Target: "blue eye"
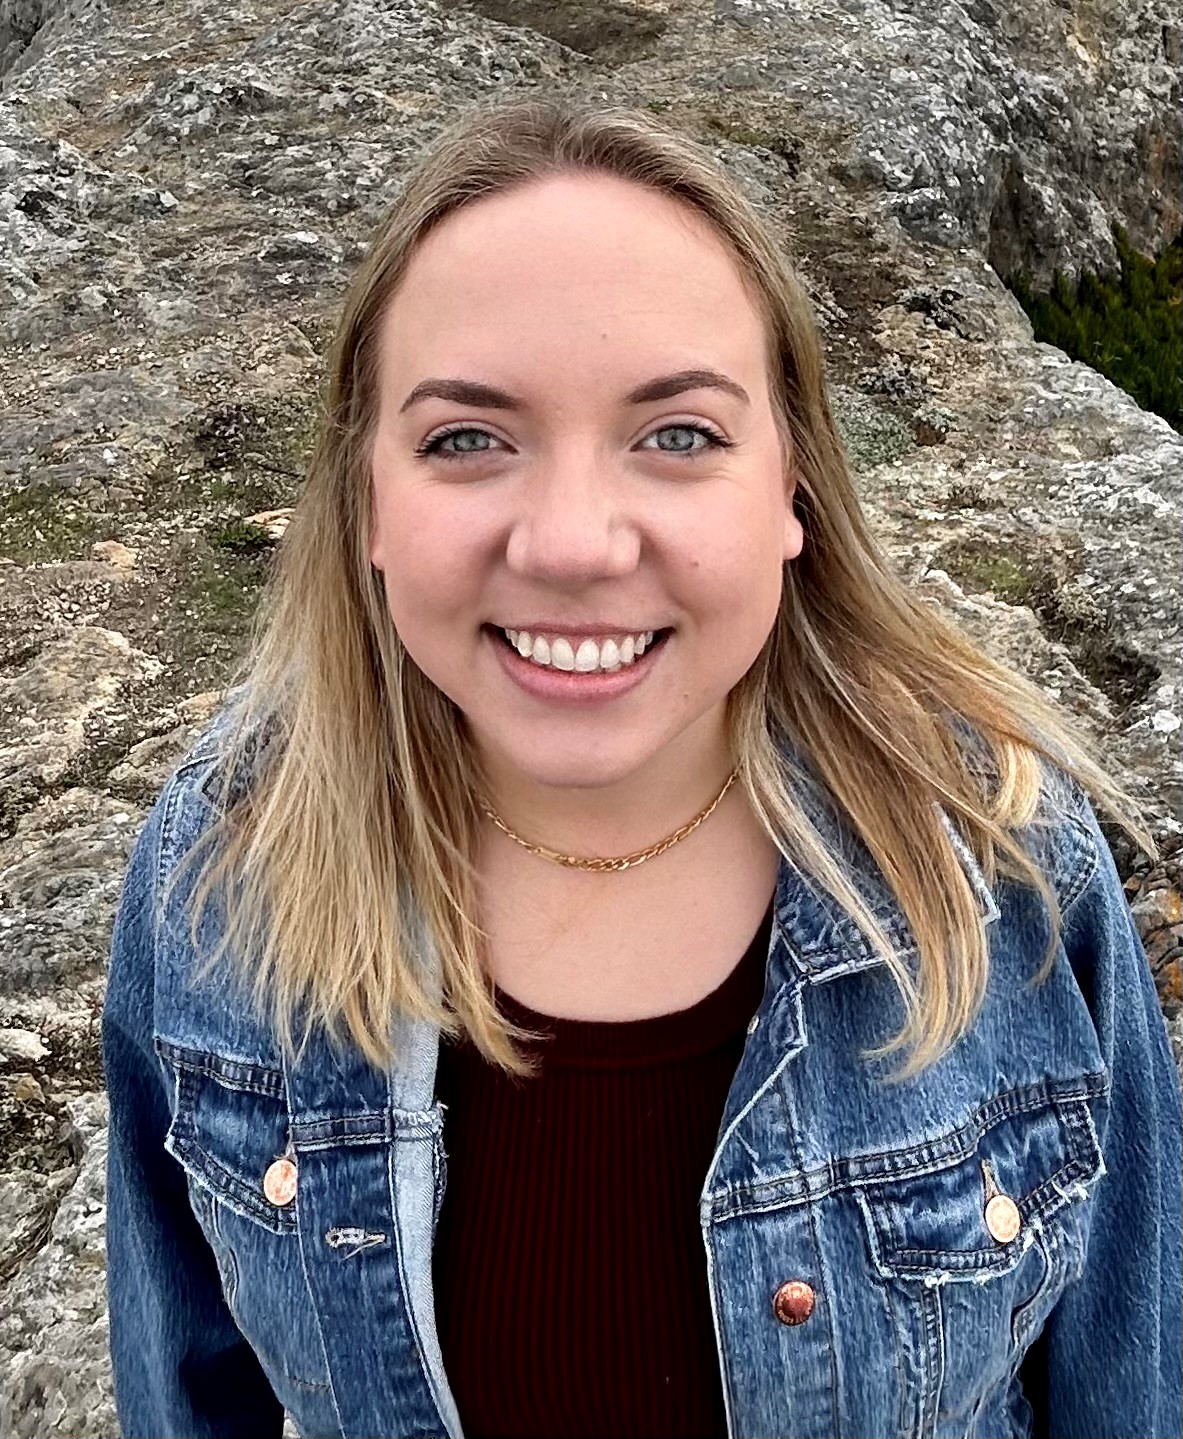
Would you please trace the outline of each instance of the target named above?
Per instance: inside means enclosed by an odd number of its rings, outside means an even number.
[[[458,435],[479,435],[489,439],[494,439],[488,432],[471,427],[461,426],[440,432],[426,441],[415,449],[414,454],[420,457],[437,455],[447,459],[459,459],[463,454],[488,453],[487,447],[470,449],[466,451],[446,451],[439,449],[443,441]]]
[[[464,425],[459,425],[442,431],[431,437],[415,449],[414,454],[418,457],[436,456],[449,460],[457,460],[471,454],[492,453],[488,446],[474,447],[458,450],[447,450],[440,448],[444,441],[456,435],[481,436],[491,440],[497,438],[481,428]],[[734,443],[709,426],[698,422],[678,422],[665,425],[652,432],[650,436],[679,430],[702,435],[707,443],[700,447],[678,450],[663,450],[665,454],[695,456],[711,449],[731,449]]]
[[[695,422],[676,422],[661,427],[653,432],[651,436],[678,430],[701,435],[706,439],[707,444],[698,448],[667,451],[663,453],[693,455],[700,454],[710,449],[722,449],[731,448],[733,443],[709,426]]]

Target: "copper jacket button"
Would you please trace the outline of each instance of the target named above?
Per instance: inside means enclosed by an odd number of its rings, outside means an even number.
[[[282,1207],[290,1204],[295,1197],[297,1184],[297,1170],[294,1162],[286,1157],[277,1159],[268,1166],[263,1179],[264,1194],[271,1204]]]
[[[1022,1223],[1018,1208],[1011,1196],[999,1194],[992,1197],[985,1208],[985,1219],[987,1228],[994,1239],[998,1242],[1004,1244],[1011,1242],[1018,1234]]]
[[[815,1298],[814,1290],[809,1284],[799,1280],[791,1280],[782,1284],[776,1292],[773,1301],[774,1311],[778,1320],[787,1325],[799,1325],[809,1318],[814,1308]]]

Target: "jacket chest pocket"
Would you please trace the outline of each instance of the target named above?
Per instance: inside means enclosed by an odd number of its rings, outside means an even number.
[[[157,1049],[175,1077],[175,1108],[164,1146],[186,1170],[192,1207],[216,1260],[226,1302],[236,1324],[258,1357],[279,1399],[298,1419],[303,1432],[323,1432],[332,1415],[329,1375],[301,1257],[297,1218],[299,1180],[288,1135],[288,1114],[282,1074],[277,1070],[174,1047],[157,1040]]]
[[[874,1275],[885,1288],[896,1332],[902,1387],[901,1433],[924,1436],[974,1433],[977,1417],[1006,1392],[1024,1354],[1066,1286],[1082,1273],[1091,1200],[1089,1188],[1105,1169],[1086,1101],[1061,1101],[1013,1112],[1004,1096],[986,1109],[974,1133],[952,1136],[953,1157],[942,1162],[939,1144],[925,1168],[893,1181],[867,1187],[859,1196]]]

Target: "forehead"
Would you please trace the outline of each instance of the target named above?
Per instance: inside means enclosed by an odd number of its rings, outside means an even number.
[[[643,378],[680,364],[713,364],[758,389],[764,358],[764,328],[730,248],[703,217],[673,199],[614,177],[565,174],[487,198],[451,215],[425,237],[413,255],[383,320],[384,371],[408,387],[427,373],[546,374],[558,385],[577,359],[582,381],[593,380],[596,369]]]

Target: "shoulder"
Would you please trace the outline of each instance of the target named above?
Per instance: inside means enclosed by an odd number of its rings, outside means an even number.
[[[1066,769],[1045,755],[1034,753],[1040,776],[1039,793],[1034,814],[1028,822],[1010,833],[1045,876],[1055,895],[1061,913],[1070,908],[1109,855],[1087,793]],[[1001,781],[993,753],[982,732],[961,715],[950,720],[968,774],[973,776],[983,795],[995,793]]]
[[[137,993],[151,1018],[154,1048],[164,1057],[240,1055],[249,1062],[277,1062],[275,1042],[244,995],[239,1003],[232,990],[245,971],[234,952],[206,965],[225,936],[224,894],[214,890],[194,921],[196,890],[205,860],[212,855],[211,840],[224,814],[227,784],[226,771],[237,714],[237,690],[206,724],[171,773],[146,818],[131,854],[113,936],[108,1005],[118,1005],[121,993]]]
[[[248,687],[240,685],[226,692],[221,705],[198,731],[172,770],[144,824],[144,835],[153,835],[157,843],[158,877],[162,884],[168,881],[184,857],[249,789],[261,754],[273,732],[268,726],[240,736]],[[236,760],[234,772],[230,773],[230,760]]]
[[[207,725],[165,783],[147,813],[132,844],[114,916],[102,1021],[105,1062],[110,1074],[121,1064],[119,1056],[152,1055],[161,988],[161,954],[166,948],[170,926],[165,901],[168,881],[180,857],[212,822],[213,810],[198,801],[202,786],[224,748],[219,738],[225,728],[225,715],[220,711]]]
[[[1108,852],[1086,791],[1063,768],[1040,756],[1041,783],[1038,804],[1031,820],[1010,834],[1047,878],[1062,912],[1070,907],[1101,869]],[[818,835],[853,871],[854,882],[879,911],[893,907],[885,878],[808,755],[782,736],[778,744],[794,793]],[[942,827],[961,863],[986,922],[998,918],[998,880],[992,891],[951,807],[937,802],[935,806]],[[986,794],[998,780],[986,742],[963,720],[955,727],[962,740],[967,771],[975,775]]]
[[[1073,777],[1058,766],[1043,760],[1044,782],[1039,808],[1034,820],[1020,833],[1024,846],[1049,877],[1056,895],[1062,916],[1066,917],[1086,893],[1100,886],[1124,898],[1113,855],[1089,795]]]

